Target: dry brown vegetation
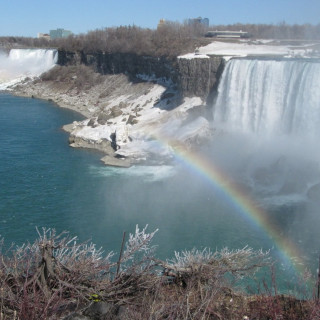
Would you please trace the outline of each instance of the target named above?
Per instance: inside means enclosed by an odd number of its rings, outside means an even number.
[[[202,32],[197,28],[191,26],[178,24],[178,23],[169,22],[155,30],[141,28],[134,26],[123,26],[115,28],[108,28],[91,31],[86,34],[71,37],[66,41],[58,41],[57,46],[66,50],[74,51],[75,50],[82,50],[86,52],[93,52],[100,51],[110,53],[133,53],[141,55],[160,56],[176,56],[182,53],[192,51],[199,45],[207,43],[206,39],[201,38]]]
[[[268,253],[247,248],[232,251],[225,249],[215,252],[205,249],[201,251],[195,250],[176,253],[174,259],[167,261],[158,260],[154,256],[155,248],[149,244],[156,232],[147,233],[145,228],[140,231],[138,227],[121,248],[119,257],[112,252],[105,254],[91,243],[78,243],[76,238],[70,237],[68,233],[56,234],[54,230],[44,229],[39,233],[39,238],[33,244],[29,243],[19,247],[12,247],[4,253],[3,247],[0,256],[0,319],[64,319],[69,315],[88,316],[90,308],[105,310],[105,314],[84,319],[237,319],[276,319],[320,319],[320,305],[316,299],[300,300],[291,296],[272,294],[272,290],[264,293],[249,295],[240,290],[239,281],[253,277],[256,271],[263,267],[270,265],[271,261]]]
[[[96,52],[100,51],[110,53],[132,53],[144,55],[159,56],[175,56],[184,52],[192,51],[198,46],[202,44],[207,43],[207,39],[201,39],[201,34],[205,34],[202,28],[190,26],[172,22],[168,22],[160,28],[154,30],[142,28],[135,26],[123,26],[112,28],[99,29],[83,34],[70,36],[66,39],[56,39],[50,41],[43,39],[16,37],[6,37],[0,38],[0,43],[6,44],[12,46],[51,47],[55,47],[63,50],[72,51]]]
[[[59,84],[69,88],[69,90],[73,89],[82,90],[88,90],[95,85],[100,84],[104,79],[102,75],[93,71],[90,67],[83,65],[79,65],[75,66],[56,66],[47,72],[43,73],[39,79],[34,81],[53,81]]]

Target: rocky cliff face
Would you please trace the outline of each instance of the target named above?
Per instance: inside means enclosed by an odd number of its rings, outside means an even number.
[[[184,60],[180,58],[170,61],[166,59],[139,56],[128,54],[111,55],[101,54],[91,54],[60,52],[59,57],[59,64],[67,67],[57,67],[48,74],[39,79],[33,81],[27,80],[14,88],[16,94],[51,100],[59,105],[81,112],[87,119],[67,125],[63,128],[70,133],[70,145],[74,147],[94,148],[104,153],[103,162],[109,165],[118,166],[126,166],[147,161],[149,163],[166,161],[172,157],[171,145],[187,148],[191,148],[200,144],[211,136],[211,130],[209,122],[205,117],[206,108],[204,96],[208,95],[211,87],[216,81],[214,68],[218,68],[218,64],[207,64],[211,59],[207,57]],[[161,139],[165,141],[162,146],[154,145],[154,139]],[[199,81],[205,71],[204,80]],[[142,81],[138,78],[144,79],[149,81]],[[85,66],[90,64],[93,68]]]
[[[199,58],[198,59],[196,55],[194,58],[184,58],[182,57],[178,59],[179,85],[184,96],[198,96],[205,99],[205,100],[209,98],[215,88],[224,66],[224,61],[223,57],[219,56],[209,56],[206,58]]]
[[[59,55],[58,64],[63,65],[74,65],[83,64],[92,66],[95,71],[104,74],[118,74],[122,73],[127,75],[132,79],[136,78],[140,75],[147,76],[151,78],[162,79],[164,82],[170,80],[178,89],[183,97],[198,96],[205,100],[209,97],[213,90],[224,65],[223,61],[223,57],[218,56],[214,56],[203,58],[198,57],[195,55],[193,59],[180,57],[181,58],[170,59],[162,57],[141,56],[130,53],[95,53],[73,52],[59,51]]]
[[[174,82],[177,82],[178,73],[174,66],[176,61],[161,57],[160,58],[147,56],[142,56],[131,53],[105,53],[101,52],[97,53],[69,52],[63,51],[59,51],[59,55],[58,64],[62,65],[83,64],[88,65],[93,67],[94,71],[103,74],[116,74],[123,73],[135,79],[137,75],[145,75],[156,78],[170,79]]]

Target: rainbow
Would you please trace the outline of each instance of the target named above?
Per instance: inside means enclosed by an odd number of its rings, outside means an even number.
[[[189,169],[202,177],[210,183],[213,187],[222,192],[244,217],[247,221],[264,231],[281,254],[283,260],[293,267],[297,276],[302,276],[305,271],[305,267],[301,258],[302,256],[299,250],[289,238],[285,237],[278,225],[271,220],[269,215],[262,209],[233,181],[219,168],[209,159],[203,155],[193,151],[188,148],[180,142],[174,141],[170,141],[162,136],[157,135],[157,141],[163,145],[164,144],[171,146],[175,159]]]

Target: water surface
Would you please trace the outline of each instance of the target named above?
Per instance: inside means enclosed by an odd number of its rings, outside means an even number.
[[[48,101],[16,97],[0,93],[0,234],[4,237],[7,244],[13,242],[20,244],[28,240],[33,241],[37,236],[36,227],[54,228],[59,232],[66,230],[77,236],[83,241],[89,239],[106,250],[119,251],[123,232],[133,232],[137,223],[141,228],[148,224],[150,231],[159,228],[153,243],[158,246],[157,255],[161,258],[172,258],[175,250],[209,247],[214,250],[223,248],[238,249],[247,245],[256,249],[271,250],[274,257],[280,258],[279,253],[273,242],[263,230],[242,214],[218,188],[214,188],[210,182],[181,164],[169,164],[165,166],[141,166],[128,169],[104,167],[100,161],[101,154],[89,150],[69,148],[68,136],[60,127],[82,117],[77,114],[58,107]],[[298,206],[289,208],[284,206],[271,212],[278,220],[284,233],[292,234],[295,242],[302,247],[310,249],[306,254],[308,261],[314,261],[318,241],[312,240],[317,224],[309,229],[313,233],[295,227],[296,223],[301,222],[302,209]]]

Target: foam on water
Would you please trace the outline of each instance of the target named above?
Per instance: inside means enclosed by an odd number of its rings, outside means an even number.
[[[176,172],[174,166],[164,165],[160,165],[158,166],[133,166],[129,168],[113,167],[99,167],[91,166],[90,169],[92,174],[96,176],[113,177],[119,177],[117,178],[123,177],[128,178],[132,177],[137,178],[145,182],[152,182],[165,180],[175,175]]]

